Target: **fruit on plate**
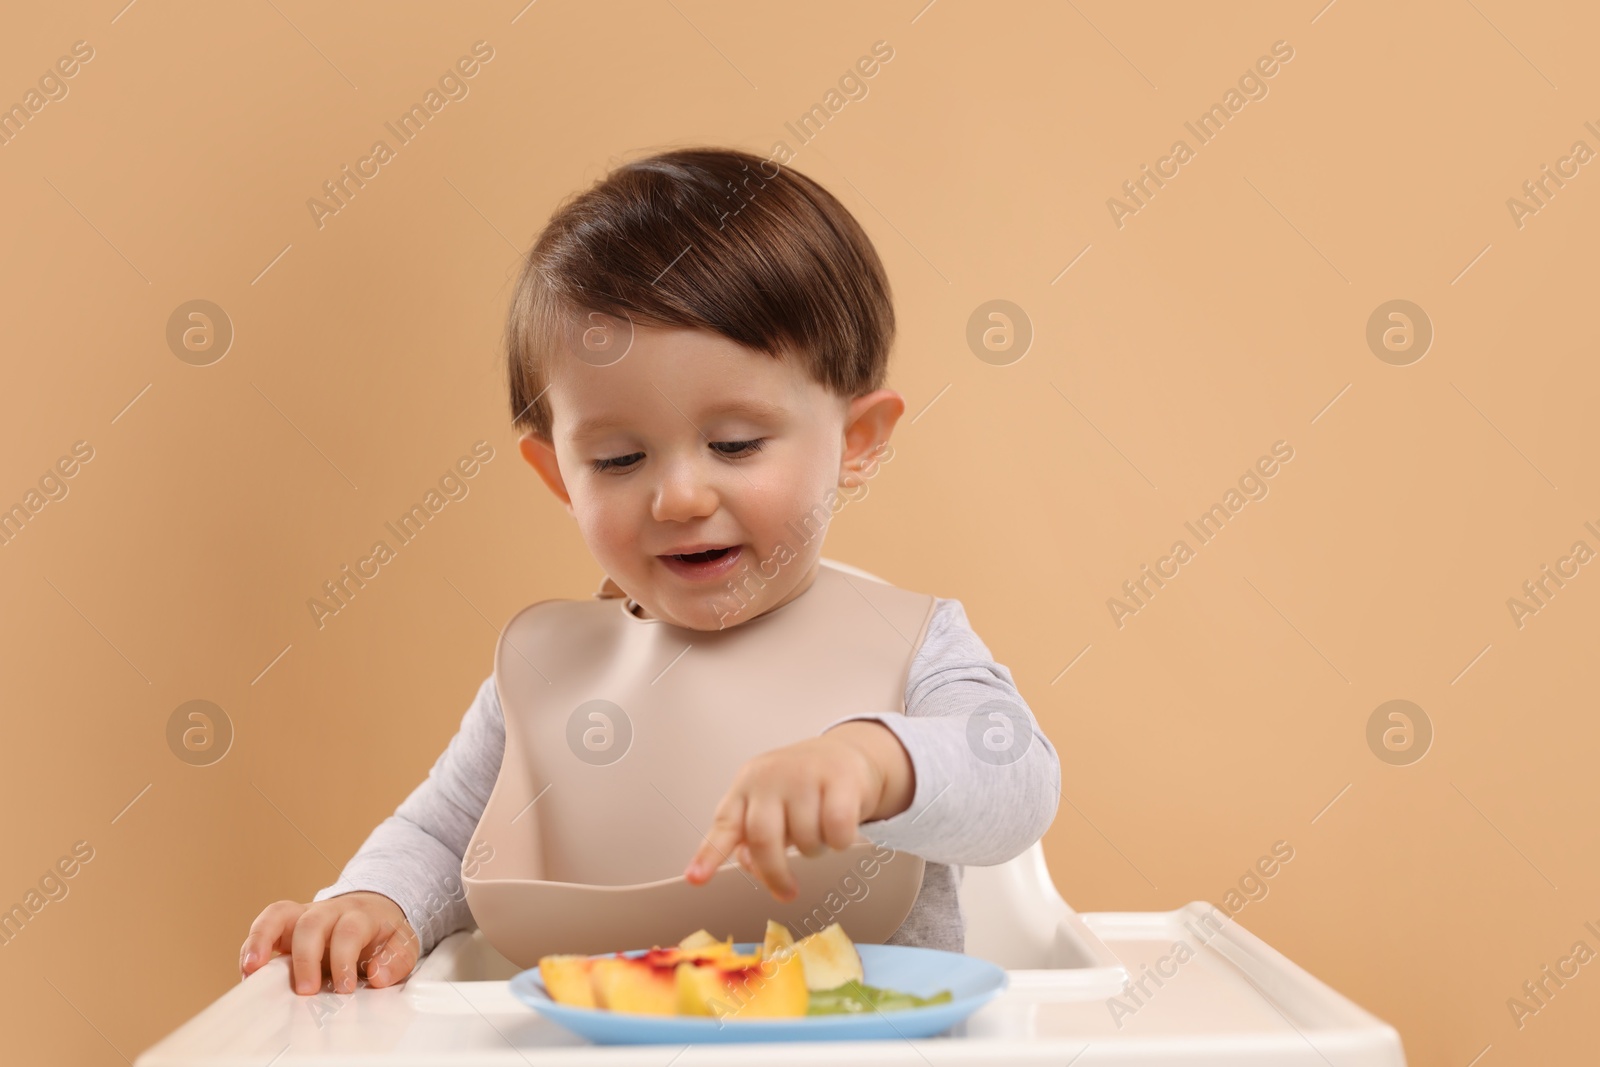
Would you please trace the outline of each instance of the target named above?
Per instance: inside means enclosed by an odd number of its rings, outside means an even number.
[[[657,947],[633,956],[618,952],[610,956],[547,955],[537,964],[547,993],[557,1003],[576,1007],[653,1015],[708,1016],[741,1020],[897,1010],[950,1002],[948,990],[926,998],[865,985],[860,954],[837,922],[796,941],[786,926],[769,920],[761,948],[751,955],[735,952],[733,939],[718,940],[706,930],[698,930],[673,947]]]
[[[675,976],[679,998],[679,1012],[688,1015],[736,1015],[746,1018],[798,1016],[806,1013],[809,1000],[802,963],[796,954],[779,955],[795,943],[786,926],[768,920],[765,942],[757,955],[734,954],[731,939],[720,943],[705,930],[697,931],[681,941],[678,948],[694,952],[698,958],[678,967]]]
[[[638,957],[593,957],[577,955],[552,955],[541,958],[538,965],[546,990],[554,1001],[567,1005],[652,1014],[676,1014],[678,997],[674,974],[678,964],[733,955],[733,941],[717,941],[702,930],[675,948],[654,948]]]
[[[781,951],[793,947],[795,943],[792,934],[784,924],[768,919],[764,942],[760,953],[763,959],[775,956]]]
[[[680,941],[678,947],[686,951],[708,951],[715,947],[726,945],[727,952],[731,954],[732,950],[732,941],[720,942],[706,930],[702,928],[687,936]]]
[[[806,986],[802,962],[798,954],[787,952],[778,956],[732,955],[679,963],[675,973],[679,1013],[686,1015],[702,1015],[741,1019],[795,1017],[806,1015],[809,1004],[809,992]]]
[[[793,946],[804,962],[804,969],[807,988],[812,991],[835,989],[850,982],[864,983],[864,973],[859,954],[838,923],[834,923],[801,939]]]
[[[592,1008],[597,1006],[592,981],[592,971],[596,960],[587,956],[562,954],[544,956],[539,960],[538,968],[545,988],[552,1000],[562,1004]]]
[[[672,1015],[677,1013],[677,996],[673,973],[681,961],[677,949],[654,949],[637,957],[617,956],[595,960],[591,972],[595,1006],[614,1011],[658,1015]]]
[[[867,1014],[925,1007],[953,1002],[951,990],[943,990],[932,996],[926,997],[855,983],[849,983],[836,989],[813,992],[810,996],[807,1015],[849,1014]]]

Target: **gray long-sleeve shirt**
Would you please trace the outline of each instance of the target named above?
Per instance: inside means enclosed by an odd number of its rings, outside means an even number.
[[[872,719],[894,731],[910,756],[916,782],[910,808],[892,817],[861,824],[860,831],[870,841],[925,858],[923,882],[909,915],[889,942],[963,951],[964,923],[957,893],[963,865],[993,865],[1017,856],[1040,838],[1053,820],[1060,797],[1059,757],[1020,695],[1007,668],[997,663],[971,627],[959,600],[936,598],[935,611],[908,673],[904,713],[851,714],[837,720]],[[447,934],[474,925],[459,876],[462,859],[499,774],[505,743],[503,715],[492,675],[482,683],[457,732],[422,783],[369,836],[333,884],[316,892],[314,902],[357,890],[380,892],[400,906],[420,940],[419,957]]]

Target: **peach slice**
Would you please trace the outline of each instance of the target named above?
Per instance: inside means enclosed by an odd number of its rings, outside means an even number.
[[[722,1017],[761,1018],[801,1016],[807,1013],[810,989],[833,988],[861,975],[859,957],[838,923],[796,943],[787,926],[769,920],[764,941],[757,954],[736,954],[732,937],[720,941],[703,928],[683,939],[677,946],[653,948],[634,957],[618,952],[611,956],[547,955],[537,963],[546,990],[554,1002],[572,1006],[653,1015],[681,1014]]]
[[[731,937],[720,942],[703,929],[683,939],[677,947],[683,958],[691,959],[730,956],[734,954],[733,941]]]
[[[675,980],[675,969],[682,960],[680,950],[655,948],[638,957],[612,956],[594,960],[592,970],[596,1006],[614,1011],[645,1014],[672,1015],[677,1013],[678,996]]]
[[[561,1004],[590,1008],[596,1007],[591,975],[594,961],[591,957],[578,955],[547,955],[539,960],[538,968],[546,990],[552,999]]]
[[[797,953],[783,952],[766,960],[756,955],[731,955],[708,960],[684,960],[676,968],[677,1007],[681,1014],[741,1019],[803,1016],[807,1011],[809,999],[802,962]]]
[[[656,947],[638,956],[630,957],[619,954],[587,960],[587,968],[578,963],[555,962],[552,969],[558,981],[568,981],[562,988],[563,994],[574,997],[568,1001],[557,995],[547,976],[546,987],[557,1002],[581,1004],[581,993],[573,989],[577,979],[568,979],[561,971],[586,974],[592,989],[592,998],[586,1005],[615,1011],[651,1014],[676,1014],[679,997],[674,971],[682,964],[710,965],[733,957],[733,944],[731,940],[702,942],[696,948]],[[546,957],[559,962],[562,957]],[[546,973],[541,960],[541,976]]]

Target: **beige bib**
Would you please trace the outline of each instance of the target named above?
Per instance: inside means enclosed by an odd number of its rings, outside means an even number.
[[[531,967],[546,953],[598,953],[673,944],[697,928],[740,941],[761,941],[768,917],[786,923],[798,937],[838,920],[853,940],[883,944],[905,920],[921,886],[924,860],[861,839],[848,849],[807,858],[791,848],[787,854],[800,891],[794,901],[783,904],[728,858],[708,884],[694,887],[682,877],[738,767],[761,752],[818,735],[829,723],[855,712],[902,712],[909,667],[934,610],[934,598],[847,573],[823,560],[810,587],[780,607],[718,631],[699,631],[636,616],[609,577],[591,601],[546,600],[523,609],[504,627],[496,653],[495,676],[507,739],[499,776],[464,857],[461,882],[472,914],[492,946],[518,966]]]

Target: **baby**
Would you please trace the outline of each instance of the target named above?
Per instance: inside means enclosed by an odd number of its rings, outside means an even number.
[[[549,853],[519,876],[573,884],[638,884],[679,874],[641,867],[630,850],[681,855],[680,899],[710,900],[712,874],[728,859],[777,902],[793,902],[800,861],[871,843],[918,858],[921,881],[909,884],[889,942],[961,951],[965,932],[957,894],[962,866],[1000,864],[1032,846],[1052,823],[1059,797],[1059,759],[1011,679],[969,625],[961,603],[858,578],[821,559],[829,502],[864,489],[906,404],[883,384],[895,323],[886,273],[864,230],[831,193],[792,169],[740,151],[695,147],[627,163],[559,208],[528,256],[508,316],[508,379],[522,455],[572,516],[605,578],[595,601],[541,601],[509,622],[496,663],[431,772],[310,904],[278,900],[259,913],[240,952],[243,977],[285,952],[297,993],[317,993],[327,975],[337,992],[396,984],[447,934],[479,923],[492,941],[519,904],[499,908],[493,930],[475,886],[480,860],[509,865],[511,852]],[[633,745],[691,744],[715,731],[723,750],[748,754],[723,766],[697,765],[665,789],[622,758],[603,771],[645,800],[574,806],[568,786],[523,795],[516,789],[585,758],[567,724],[595,679],[635,695]],[[617,651],[646,631],[695,649],[669,664]],[[650,700],[691,682],[667,727],[651,731]],[[602,848],[558,859],[562,842],[604,841]],[[784,656],[774,639],[804,636],[805,656]],[[516,645],[512,630],[533,620],[535,642]],[[567,704],[562,672],[578,677]],[[743,701],[739,684],[767,687]]]

